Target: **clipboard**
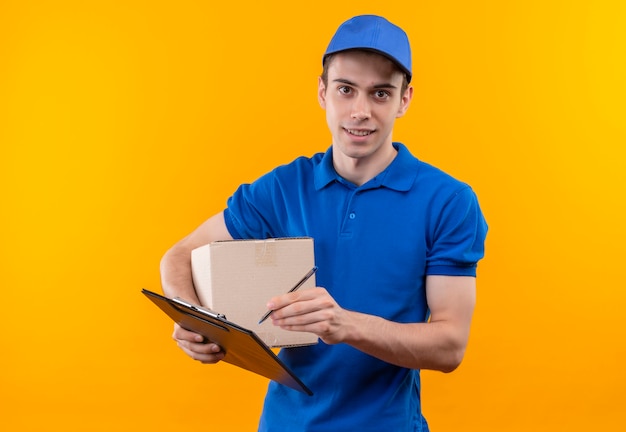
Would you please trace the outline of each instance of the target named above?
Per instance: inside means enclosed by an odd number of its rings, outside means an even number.
[[[223,361],[270,379],[291,388],[310,395],[314,394],[274,353],[254,332],[227,320],[225,316],[214,312],[197,305],[193,305],[178,298],[168,298],[143,288],[142,293],[148,297],[152,302],[183,328],[196,332],[219,345],[225,353]]]

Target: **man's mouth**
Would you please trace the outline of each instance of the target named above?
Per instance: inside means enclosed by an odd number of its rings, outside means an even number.
[[[373,133],[373,131],[369,130],[362,130],[350,129],[346,129],[346,130],[349,134],[361,137],[367,136]]]

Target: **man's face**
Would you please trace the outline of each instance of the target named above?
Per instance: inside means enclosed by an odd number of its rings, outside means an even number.
[[[359,51],[348,51],[335,55],[328,69],[327,86],[320,78],[318,92],[319,103],[326,111],[327,122],[333,139],[334,157],[352,158],[356,162],[373,161],[380,158],[387,158],[392,148],[392,132],[395,120],[406,112],[412,95],[412,88],[401,94],[403,76],[389,59],[377,54]]]

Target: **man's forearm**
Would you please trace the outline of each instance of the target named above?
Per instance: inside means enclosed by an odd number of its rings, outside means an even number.
[[[171,297],[179,297],[185,300],[196,304],[200,304],[194,288],[192,276],[191,263],[191,254],[192,250],[214,241],[223,240],[231,240],[232,238],[225,225],[223,213],[220,212],[207,220],[190,234],[182,239],[166,252],[161,260],[160,268],[161,270],[161,281],[163,290],[166,296]]]
[[[176,245],[166,252],[161,261],[160,266],[162,287],[164,294],[168,297],[179,297],[192,303],[199,304],[199,300],[196,294],[192,279],[191,268],[191,252],[180,246]]]
[[[457,368],[463,358],[467,342],[468,329],[456,324],[440,322],[403,324],[391,322],[378,317],[350,312],[353,330],[345,342],[366,353],[393,364],[414,369],[426,369],[450,372]]]

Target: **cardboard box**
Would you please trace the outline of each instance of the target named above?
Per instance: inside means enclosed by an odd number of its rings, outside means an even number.
[[[272,325],[271,318],[258,325],[259,320],[267,311],[266,304],[271,297],[286,293],[315,265],[314,260],[313,238],[286,238],[262,240],[237,240],[213,242],[192,251],[192,272],[195,289],[202,305],[226,316],[228,320],[253,331],[270,347],[281,347],[310,345],[318,342],[318,337],[311,333],[287,331]],[[316,287],[314,275],[299,290]]]

